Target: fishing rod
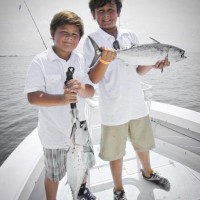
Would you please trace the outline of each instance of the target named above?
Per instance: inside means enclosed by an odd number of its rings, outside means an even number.
[[[39,33],[39,35],[43,43],[43,44],[47,50],[47,47],[42,36],[38,27],[31,12],[25,0],[23,1],[29,13],[36,28],[38,33]],[[21,5],[20,8],[21,10]]]
[[[67,86],[67,82],[72,79],[73,79],[73,75],[75,70],[74,67],[69,67],[67,72],[66,73],[66,77],[65,86]],[[72,109],[76,108],[76,103],[72,103],[70,104]]]
[[[181,135],[196,141],[199,142],[200,142],[200,140],[194,137],[188,135],[184,133],[170,127],[166,125],[162,124],[163,123],[159,120],[152,119],[152,121],[156,123],[156,125],[159,125],[164,127],[177,133]]]

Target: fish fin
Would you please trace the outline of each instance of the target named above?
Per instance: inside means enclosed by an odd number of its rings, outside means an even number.
[[[99,52],[101,52],[101,51],[98,45],[94,40],[94,39],[89,36],[88,37],[94,49],[95,54],[93,59],[89,67],[90,68],[94,65],[100,56]]]
[[[156,43],[160,43],[160,42],[151,37],[149,38],[151,39]]]

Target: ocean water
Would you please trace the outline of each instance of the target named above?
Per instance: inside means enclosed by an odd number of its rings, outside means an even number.
[[[30,105],[27,101],[26,95],[23,92],[26,73],[33,56],[21,56],[19,57],[0,57],[0,129],[0,164],[2,164],[9,155],[20,143],[37,125],[37,106]],[[153,100],[175,105],[200,112],[200,94],[199,90],[200,86],[200,56],[196,53],[189,53],[187,59],[171,66],[162,73],[158,70],[153,70],[147,74],[141,77],[141,81],[153,85]]]
[[[88,1],[72,0],[45,0],[41,1],[37,0],[17,0],[15,1],[9,0],[0,1],[0,24],[1,28],[0,35],[0,40],[1,44],[0,49],[0,165],[20,143],[37,125],[37,107],[29,104],[23,91],[25,78],[28,67],[32,59],[35,54],[45,50],[44,42],[48,48],[51,46],[52,42],[49,32],[49,26],[52,16],[57,12],[64,9],[70,10],[79,14],[83,19],[85,26],[85,37],[90,32],[96,30],[97,26],[90,13],[88,6]],[[146,0],[125,0],[123,3],[123,9],[117,24],[122,28],[135,30],[139,37],[141,43],[150,42],[148,37],[152,37],[164,43],[168,43],[183,48],[186,52],[187,59],[172,65],[162,73],[158,70],[152,70],[147,74],[141,77],[141,81],[153,85],[153,100],[175,105],[200,112],[200,50],[199,46],[200,42],[200,11],[200,0],[154,0],[150,1]],[[24,3],[28,5],[29,11]]]
[[[153,98],[152,100],[174,105],[200,112],[200,89],[199,91],[200,85],[200,53],[186,53],[187,59],[181,61],[176,63],[172,63],[169,67],[164,69],[163,73],[160,72],[160,70],[152,70],[141,78],[140,80],[153,86]]]
[[[0,164],[4,163],[3,162],[9,155],[19,144],[37,125],[37,107],[29,105],[27,101],[26,96],[23,92],[25,76],[27,71],[27,68],[32,58],[33,57],[0,57],[0,118]]]

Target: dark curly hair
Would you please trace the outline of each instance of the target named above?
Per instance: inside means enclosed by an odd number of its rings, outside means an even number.
[[[102,7],[108,3],[114,2],[116,4],[117,8],[117,13],[120,14],[122,6],[122,0],[90,0],[89,3],[89,7],[92,13],[94,13],[95,9]]]

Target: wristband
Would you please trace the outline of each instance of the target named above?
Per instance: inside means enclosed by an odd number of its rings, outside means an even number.
[[[111,63],[104,60],[100,57],[99,61],[104,64],[109,65],[107,64]]]

